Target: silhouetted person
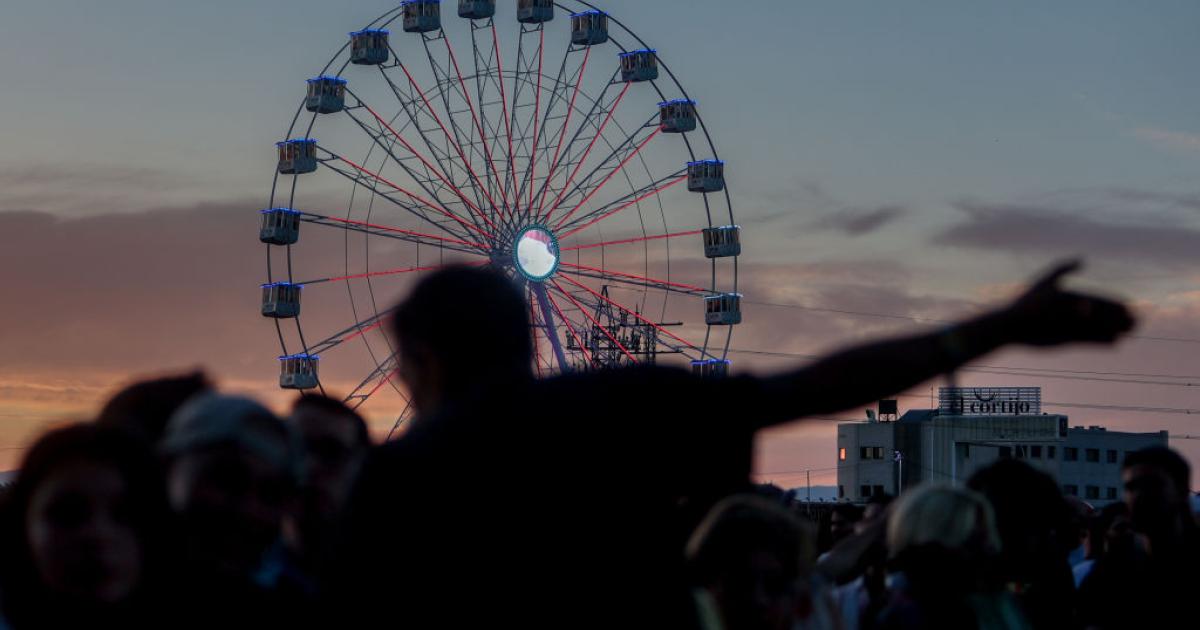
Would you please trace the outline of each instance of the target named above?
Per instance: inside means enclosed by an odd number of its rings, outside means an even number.
[[[987,498],[993,509],[1003,550],[995,577],[1014,593],[1033,628],[1057,629],[1074,627],[1075,589],[1068,555],[1078,545],[1079,536],[1074,514],[1053,478],[1020,460],[1002,459],[973,473],[967,485]]]
[[[813,535],[800,519],[777,503],[752,495],[737,495],[721,501],[703,521],[687,545],[686,554],[699,601],[711,604],[721,628],[744,630],[792,630],[802,621],[808,622],[807,628],[834,628],[834,608],[825,593],[814,591],[812,576],[814,553]]]
[[[518,623],[525,627],[652,625],[673,627],[691,624],[692,605],[682,577],[682,542],[678,505],[709,506],[721,497],[748,487],[754,432],[806,416],[833,413],[885,398],[1009,343],[1046,346],[1075,341],[1110,342],[1132,327],[1132,318],[1121,304],[1059,290],[1058,280],[1075,267],[1068,264],[1049,275],[1015,303],[942,331],[858,347],[773,377],[702,380],[685,371],[655,366],[534,380],[528,307],[513,280],[484,269],[456,268],[426,277],[397,309],[394,321],[402,377],[418,413],[404,436],[376,452],[365,467],[351,511],[343,584],[357,603],[340,609],[371,616],[384,613],[420,626]]]
[[[99,423],[118,426],[147,440],[150,444],[155,445],[162,439],[169,418],[186,402],[194,396],[212,391],[212,385],[202,371],[190,374],[143,381],[135,383],[121,390],[106,402],[99,416]]]
[[[1090,519],[1088,525],[1089,551],[1088,558],[1072,567],[1076,588],[1080,588],[1098,561],[1104,558],[1113,558],[1112,562],[1125,562],[1127,567],[1138,553],[1137,545],[1131,525],[1128,506],[1122,502],[1116,502],[1108,505]]]
[[[900,498],[888,521],[887,538],[893,582],[890,599],[874,627],[891,630],[1020,630],[1027,627],[1015,600],[989,576],[989,568],[1001,550],[1000,536],[997,532],[991,506],[982,495],[971,490],[939,484],[926,484],[911,490]]]
[[[308,589],[303,577],[291,569],[282,539],[282,524],[293,508],[301,472],[297,441],[284,423],[265,408],[252,400],[209,393],[188,402],[171,418],[161,448],[166,459],[168,498],[180,520],[187,593],[196,596],[180,609],[180,616],[194,625],[208,627],[227,618],[228,611],[237,609],[238,623],[246,627],[269,621],[286,625],[294,617],[304,614],[300,607]]]
[[[105,627],[161,628],[169,626],[164,600],[170,580],[167,574],[173,562],[169,546],[172,530],[161,471],[152,452],[142,440],[110,427],[84,423],[53,431],[39,439],[27,453],[6,501],[0,523],[0,579],[4,616],[13,629]]]
[[[831,548],[854,534],[856,527],[863,518],[864,508],[850,503],[839,503],[832,508],[829,520],[829,543]]]
[[[1200,591],[1200,537],[1189,506],[1191,472],[1187,462],[1177,453],[1165,447],[1152,447],[1130,453],[1123,462],[1124,501],[1130,510],[1130,523],[1139,543],[1132,553],[1111,553],[1098,561],[1082,584],[1081,607],[1087,627],[1099,628],[1136,628],[1169,627],[1194,616],[1195,597]]]
[[[353,483],[359,472],[371,445],[367,424],[360,415],[341,401],[323,395],[309,394],[301,397],[294,404],[287,422],[299,438],[305,473],[300,488],[298,509],[294,519],[289,519],[290,544],[299,565],[310,575],[315,575],[328,563]]]

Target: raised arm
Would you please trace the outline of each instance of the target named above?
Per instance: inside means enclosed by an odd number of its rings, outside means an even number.
[[[873,343],[833,354],[803,368],[766,379],[763,412],[759,415],[762,428],[807,416],[832,413],[871,403],[903,391],[941,374],[947,373],[1003,346],[1012,344],[1043,347],[1072,343],[1110,344],[1133,328],[1134,320],[1128,309],[1120,302],[1064,290],[1059,285],[1062,278],[1081,267],[1077,261],[1058,266],[1040,279],[1023,295],[1010,305],[949,327],[938,332]]]

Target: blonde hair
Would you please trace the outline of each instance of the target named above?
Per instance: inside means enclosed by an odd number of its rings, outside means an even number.
[[[887,535],[890,556],[895,557],[907,549],[928,544],[936,544],[949,549],[961,549],[978,542],[983,542],[983,550],[999,551],[999,540],[992,508],[986,499],[977,492],[944,484],[927,484],[919,487],[900,498],[889,520]]]

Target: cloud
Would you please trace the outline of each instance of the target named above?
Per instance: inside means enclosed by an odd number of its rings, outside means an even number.
[[[827,216],[816,223],[818,227],[840,231],[852,236],[862,236],[873,232],[891,223],[906,213],[908,209],[897,205],[886,205],[874,209],[858,210],[852,210]]]
[[[1159,148],[1192,152],[1200,152],[1200,134],[1180,131],[1170,130],[1154,127],[1139,127],[1134,130],[1135,137]]]
[[[1051,256],[1083,255],[1131,266],[1149,266],[1161,269],[1193,269],[1200,261],[1200,231],[1167,217],[1136,222],[1067,211],[1060,207],[1028,204],[1011,204],[965,201],[954,204],[967,218],[964,222],[948,227],[933,237],[933,243],[943,246],[1017,254],[1035,254]]]

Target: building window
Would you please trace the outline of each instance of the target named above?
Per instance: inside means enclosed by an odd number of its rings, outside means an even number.
[[[1030,451],[1030,457],[1036,459],[1042,459],[1042,445],[1033,445],[1029,447]]]
[[[847,459],[847,449],[843,447],[844,448],[839,448],[839,460],[842,461],[846,461]]]
[[[860,457],[864,460],[882,460],[884,457],[884,451],[883,447],[860,447]]]
[[[1063,490],[1066,495],[1071,496],[1078,496],[1078,488],[1076,485],[1068,484],[1063,486]]]
[[[1111,500],[1115,500],[1117,497],[1117,489],[1114,487],[1107,487],[1106,490],[1106,499]]]
[[[1004,446],[999,448],[999,457],[1003,459],[1012,458],[1012,447]]]
[[[883,485],[875,485],[872,489],[872,496],[876,496],[879,497],[885,494]]]
[[[1112,464],[1117,464],[1117,450],[1111,450],[1107,450],[1107,463]]]
[[[1099,449],[1086,449],[1086,461],[1090,463],[1098,463],[1100,459]]]
[[[1064,461],[1078,461],[1078,449],[1073,447],[1064,447]]]
[[[1086,495],[1086,499],[1092,500],[1099,499],[1099,487],[1090,485],[1085,488]]]
[[[867,485],[862,485],[860,488],[860,496],[863,498],[869,498],[871,495],[871,486]]]
[[[1050,445],[1052,446],[1047,446],[1047,458],[1052,460],[1056,458],[1056,446]]]

